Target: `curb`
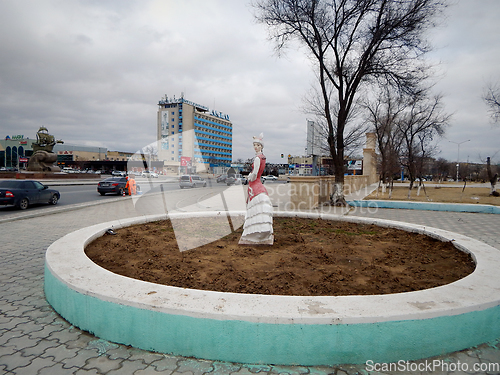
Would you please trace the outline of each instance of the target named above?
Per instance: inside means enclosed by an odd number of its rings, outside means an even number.
[[[103,234],[109,228],[119,228],[169,217],[173,219],[188,219],[192,217],[216,217],[218,212],[206,213],[192,212],[187,214],[142,216],[99,224],[73,232],[57,240],[47,250],[45,268],[45,293],[48,301],[58,313],[72,324],[105,340],[157,352],[226,362],[314,366],[365,362],[367,358],[382,363],[395,362],[400,359],[415,360],[457,351],[497,339],[500,332],[500,326],[495,324],[500,318],[500,299],[495,292],[500,286],[498,250],[470,237],[435,228],[386,220],[307,213],[276,212],[277,216],[309,218],[371,224],[424,234],[443,241],[453,241],[458,249],[470,253],[476,262],[476,270],[464,278],[443,286],[412,292],[364,296],[283,296],[216,292],[167,286],[133,279],[115,274],[96,265],[83,254],[85,245]]]
[[[423,210],[437,211],[458,212],[469,213],[500,214],[500,207],[491,205],[480,205],[470,204],[448,203],[426,202],[395,201],[373,200],[352,200],[347,202],[350,206],[357,207],[377,208],[400,209]]]

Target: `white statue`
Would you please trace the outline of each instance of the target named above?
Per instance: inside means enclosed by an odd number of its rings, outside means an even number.
[[[273,231],[273,207],[267,191],[261,181],[262,174],[265,168],[266,158],[262,152],[264,145],[262,132],[258,137],[253,137],[253,145],[256,155],[253,164],[253,169],[248,178],[248,187],[247,210],[245,218],[245,222],[243,227],[244,231],[240,239],[239,244],[256,245],[272,245],[274,240]]]

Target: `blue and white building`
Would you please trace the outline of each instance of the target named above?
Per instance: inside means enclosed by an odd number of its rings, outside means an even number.
[[[187,100],[182,96],[178,99],[165,97],[158,102],[157,134],[158,144],[158,159],[164,161],[165,166],[174,169],[179,166],[182,172],[183,167],[196,166],[197,171],[208,170],[213,168],[230,166],[232,158],[232,138],[233,128],[229,115],[212,110],[205,106],[197,104]]]

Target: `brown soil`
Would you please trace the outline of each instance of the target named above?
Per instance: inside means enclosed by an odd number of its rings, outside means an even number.
[[[395,229],[341,222],[294,218],[274,218],[275,242],[274,246],[254,246],[238,245],[241,229],[219,240],[188,251],[180,252],[177,246],[173,229],[170,221],[162,221],[132,226],[115,231],[116,235],[104,235],[87,246],[86,253],[95,263],[115,273],[150,282],[180,287],[227,292],[258,294],[316,296],[325,295],[360,295],[383,294],[413,291],[435,287],[453,282],[473,272],[475,266],[470,256],[458,250],[449,242],[442,242],[426,236]],[[185,226],[195,232],[199,231],[199,223],[194,220],[183,220]]]

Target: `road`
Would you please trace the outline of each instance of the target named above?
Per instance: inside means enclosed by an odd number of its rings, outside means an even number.
[[[136,208],[141,214],[158,213],[163,213],[167,210],[182,211],[184,207],[195,205],[199,206],[201,202],[219,194],[228,188],[226,184],[216,183],[214,179],[207,179],[207,187],[190,189],[180,189],[177,178],[142,179],[140,178],[136,180],[142,191],[142,196],[135,196],[132,200]],[[63,208],[85,204],[113,203],[117,199],[131,199],[109,194],[102,196],[97,193],[97,181],[71,182],[41,182],[60,192],[61,197],[56,207],[43,204],[30,206],[27,210],[22,211],[12,206],[0,206],[0,219],[18,218],[37,213],[44,214]],[[283,181],[266,181],[265,185],[283,184]],[[246,191],[246,186],[240,186],[241,190]]]

